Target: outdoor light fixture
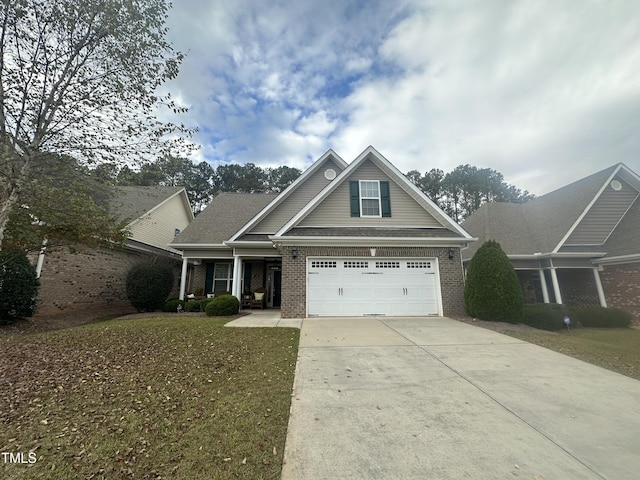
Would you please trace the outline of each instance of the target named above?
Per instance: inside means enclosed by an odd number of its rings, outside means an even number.
[[[297,247],[293,247],[291,251],[292,258],[295,259],[297,258],[298,254],[298,252]]]
[[[455,250],[452,248],[450,248],[448,252],[448,256],[450,260],[454,260],[453,259],[455,256]]]

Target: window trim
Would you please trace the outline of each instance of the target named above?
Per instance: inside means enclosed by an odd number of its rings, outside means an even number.
[[[382,218],[382,198],[380,182],[379,180],[359,180],[358,186],[359,188],[359,195],[360,217],[365,218]],[[363,200],[377,200],[378,206],[378,214],[371,215],[364,213],[364,207]],[[365,196],[363,194],[363,183],[375,183],[377,186],[377,197]]]
[[[215,262],[214,265],[212,279],[212,289],[214,293],[215,290],[216,281],[226,281],[227,288],[224,290],[231,292],[233,279],[233,264],[230,262]],[[227,276],[223,276],[217,277],[216,274],[219,266],[226,265],[229,267]]]

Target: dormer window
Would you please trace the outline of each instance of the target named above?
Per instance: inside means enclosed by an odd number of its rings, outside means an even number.
[[[368,180],[350,181],[351,217],[378,218],[391,216],[389,188],[389,181]]]

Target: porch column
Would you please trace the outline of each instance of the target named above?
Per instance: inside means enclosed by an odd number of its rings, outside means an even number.
[[[179,298],[180,300],[184,300],[185,296],[186,284],[187,279],[188,263],[188,258],[183,257],[182,266],[180,285],[180,289]]]
[[[556,269],[552,267],[550,270],[553,287],[556,303],[561,304],[563,303],[559,286],[559,284],[557,276]]]
[[[234,255],[232,287],[232,294],[241,301],[241,286],[242,264],[242,260],[240,256]]]
[[[544,269],[540,268],[539,271],[541,285],[543,298],[543,302],[546,303],[550,303],[548,289],[545,274]]]
[[[607,306],[606,298],[604,292],[600,277],[598,267],[594,267],[593,270],[594,278],[597,291],[599,300],[601,306],[606,308]]]

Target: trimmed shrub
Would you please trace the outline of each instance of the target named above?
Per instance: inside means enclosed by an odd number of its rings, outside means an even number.
[[[575,316],[582,326],[586,327],[609,328],[628,328],[632,320],[632,315],[628,312],[615,308],[606,308],[598,306],[593,306],[576,309]]]
[[[199,300],[188,300],[184,306],[184,310],[187,312],[200,312],[201,310],[201,305]]]
[[[200,311],[202,312],[206,312],[206,308],[209,303],[214,299],[212,298],[205,298],[201,300],[200,301]]]
[[[522,319],[524,299],[516,273],[505,253],[497,242],[489,240],[480,247],[471,260],[469,264],[464,292],[464,304],[468,315],[484,320],[512,322],[517,323]]]
[[[535,328],[551,331],[558,331],[566,328],[564,321],[564,317],[568,315],[571,320],[571,327],[577,326],[577,322],[571,309],[565,305],[559,304],[524,304],[522,323],[526,324]]]
[[[206,307],[206,314],[209,316],[232,316],[238,313],[240,304],[238,299],[232,295],[221,295],[211,300]]]
[[[162,309],[165,312],[177,312],[178,306],[182,305],[183,309],[184,307],[184,301],[181,300],[176,298],[174,298],[166,301]]]
[[[36,301],[39,285],[39,281],[36,276],[36,271],[24,254],[7,251],[0,253],[0,324],[7,323],[14,319],[32,316],[36,308]]]
[[[128,273],[126,280],[126,290],[127,296],[133,306],[139,311],[153,311],[162,309],[173,287],[174,278],[172,270],[168,266],[145,263],[134,266]]]

